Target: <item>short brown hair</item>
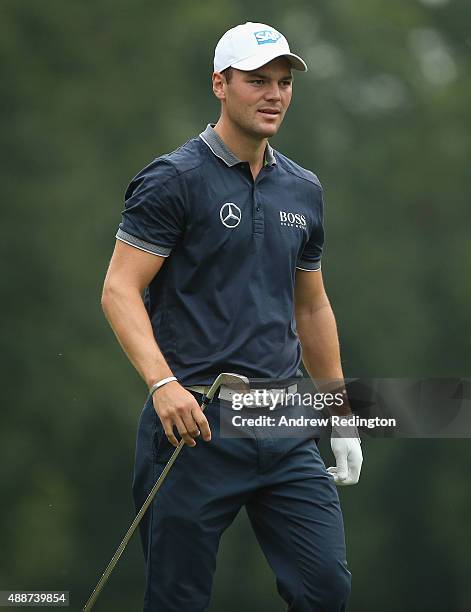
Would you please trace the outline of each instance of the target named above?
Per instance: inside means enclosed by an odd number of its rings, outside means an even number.
[[[233,75],[233,68],[230,66],[222,71],[221,70],[221,74],[223,74],[227,83],[230,83],[231,80]]]

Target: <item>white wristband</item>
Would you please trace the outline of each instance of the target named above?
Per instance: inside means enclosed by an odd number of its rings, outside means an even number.
[[[177,379],[175,376],[171,376],[161,380],[152,385],[150,389],[149,390],[149,394],[152,396],[155,391],[163,386],[168,383],[173,381],[177,381]]]

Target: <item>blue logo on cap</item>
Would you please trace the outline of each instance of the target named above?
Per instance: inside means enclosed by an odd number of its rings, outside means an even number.
[[[275,43],[283,36],[275,30],[261,30],[263,31],[258,31],[254,33],[254,34],[259,45],[270,43]]]

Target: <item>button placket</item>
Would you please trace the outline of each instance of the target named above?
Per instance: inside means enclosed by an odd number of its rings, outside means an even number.
[[[259,191],[254,184],[253,193],[253,205],[254,211],[253,215],[254,223],[254,235],[263,235],[264,231],[264,217],[263,208],[260,197]]]

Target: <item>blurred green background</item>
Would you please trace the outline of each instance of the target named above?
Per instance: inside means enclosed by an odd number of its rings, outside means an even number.
[[[0,4],[2,242],[2,406],[0,436],[0,589],[70,589],[73,609],[78,610],[103,570],[133,516],[131,485],[136,423],[147,392],[120,349],[100,310],[100,295],[128,180],[153,158],[182,144],[219,116],[210,85],[212,54],[217,40],[226,29],[246,20],[266,22],[283,31],[311,68],[306,75],[296,74],[294,101],[274,146],[318,174],[326,190],[327,247],[323,265],[325,282],[338,319],[346,376],[390,377],[469,376],[471,335],[468,324],[470,307],[471,137],[471,3],[466,0],[331,0],[258,3],[223,0],[126,1],[2,0]],[[350,612],[437,611],[470,612],[469,514],[471,505],[469,440],[364,440],[364,469],[359,486],[341,490],[353,586]],[[274,581],[242,512],[222,541],[211,612],[284,611]],[[98,602],[96,610],[132,612],[142,609],[143,563],[137,537],[129,547]],[[326,463],[332,462],[329,448],[324,447]]]

